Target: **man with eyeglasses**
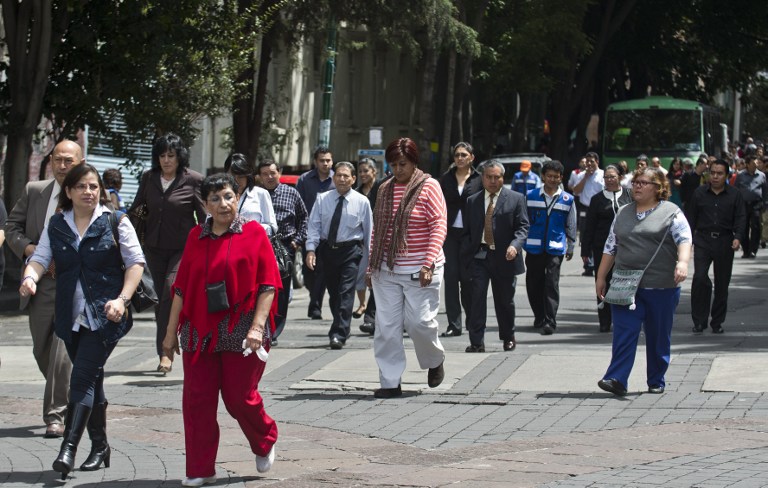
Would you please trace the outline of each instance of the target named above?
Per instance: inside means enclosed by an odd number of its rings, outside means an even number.
[[[45,438],[57,438],[63,435],[72,365],[63,341],[54,334],[55,270],[52,266],[37,283],[37,294],[21,297],[21,309],[29,308],[29,323],[35,360],[46,381],[43,402],[43,418],[46,424]],[[57,210],[61,185],[69,171],[84,160],[81,147],[75,141],[63,140],[56,145],[50,157],[53,178],[40,181],[30,181],[9,215],[5,229],[8,244],[13,253],[23,261],[33,253],[47,223]]]
[[[544,184],[542,188],[532,190],[527,196],[527,205],[530,227],[525,246],[526,285],[529,302],[534,315],[534,328],[540,329],[542,335],[552,335],[557,327],[556,317],[559,304],[559,280],[561,266],[564,256],[566,260],[572,259],[576,233],[576,213],[573,196],[560,189],[564,168],[560,161],[549,161],[544,164],[542,172]]]
[[[694,255],[694,274],[691,287],[691,313],[694,333],[702,333],[707,327],[707,322],[711,314],[711,325],[713,333],[723,333],[722,325],[726,317],[727,307],[728,289],[731,277],[734,254],[743,240],[746,223],[745,207],[741,193],[734,187],[726,184],[729,171],[728,163],[721,159],[712,163],[709,170],[710,178],[709,184],[700,187],[695,190],[686,206],[686,215],[693,233]],[[708,275],[711,264],[714,265],[714,301],[712,297],[713,284]]]

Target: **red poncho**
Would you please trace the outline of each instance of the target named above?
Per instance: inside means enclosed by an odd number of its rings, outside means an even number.
[[[259,287],[264,286],[274,287],[277,292],[281,287],[281,278],[271,244],[263,227],[258,222],[248,222],[242,225],[242,232],[229,232],[215,239],[210,236],[200,237],[204,227],[200,225],[190,230],[173,288],[175,294],[178,289],[183,299],[183,306],[179,318],[179,330],[188,322],[190,327],[189,342],[181,345],[184,350],[192,350],[192,340],[195,335],[202,341],[205,337],[211,337],[206,349],[214,351],[219,340],[219,324],[226,320],[228,334],[232,333],[245,314],[255,310]],[[230,309],[210,314],[207,308],[206,283],[214,283],[226,280],[227,297]],[[274,314],[277,308],[277,298],[272,303],[269,319],[270,327],[274,333]]]

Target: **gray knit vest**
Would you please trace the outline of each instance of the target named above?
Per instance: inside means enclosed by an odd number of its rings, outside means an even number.
[[[645,268],[653,255],[666,231],[679,209],[675,204],[667,201],[661,201],[658,207],[642,220],[637,219],[637,206],[635,202],[627,205],[620,209],[615,219],[614,230],[618,244],[615,260],[616,269],[638,270]],[[665,237],[664,243],[653,261],[644,274],[639,285],[640,288],[674,288],[678,286],[674,280],[674,272],[677,261],[677,247],[670,232]]]

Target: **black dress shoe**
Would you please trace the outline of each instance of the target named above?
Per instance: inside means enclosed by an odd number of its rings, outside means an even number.
[[[618,380],[612,378],[608,379],[603,379],[598,382],[598,386],[603,390],[614,394],[618,396],[624,396],[627,394],[627,390],[623,386]]]
[[[551,335],[555,332],[555,328],[553,327],[549,324],[544,324],[541,329],[540,334],[543,335]]]
[[[712,326],[712,332],[716,334],[723,334],[724,332],[724,331],[723,327],[718,325],[719,326]]]
[[[485,349],[484,344],[476,345],[474,345],[470,344],[465,350],[465,352],[470,353],[484,353]]]
[[[330,348],[335,350],[339,350],[343,348],[344,343],[337,337],[333,337],[330,341]]]
[[[603,333],[611,332],[611,325],[603,326],[605,325],[600,325],[599,330],[602,334]]]
[[[430,368],[428,372],[428,385],[430,388],[434,388],[440,385],[444,378],[444,369],[442,361],[441,364],[434,368]]]
[[[587,269],[580,275],[582,276],[589,277],[593,276],[593,270],[591,269]]]
[[[654,394],[663,394],[665,389],[664,386],[655,385],[653,386],[649,386],[648,391],[649,393]]]
[[[461,330],[454,327],[449,326],[446,331],[441,334],[441,337],[452,337],[461,336],[462,332]]]
[[[516,347],[516,343],[514,339],[507,341],[503,341],[503,350],[506,351],[513,351]]]
[[[402,396],[402,392],[400,384],[395,388],[381,388],[374,391],[374,397],[380,399],[386,399],[398,397]]]
[[[370,335],[373,335],[375,331],[375,324],[365,322],[359,326],[360,331],[366,333]]]
[[[695,333],[702,333],[705,329],[706,327],[702,325],[695,324],[692,328],[692,332]]]
[[[313,320],[323,320],[321,313],[322,312],[317,311],[308,314],[308,317]]]
[[[545,322],[534,322],[533,327],[535,329],[539,329],[543,327],[544,323]]]

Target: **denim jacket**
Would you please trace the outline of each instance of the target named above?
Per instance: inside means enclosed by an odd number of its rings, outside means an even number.
[[[53,215],[49,224],[49,236],[51,249],[56,267],[55,333],[65,342],[70,342],[72,337],[73,299],[77,282],[80,281],[91,316],[98,322],[98,330],[105,344],[114,344],[132,328],[132,317],[130,313],[125,314],[119,323],[110,321],[107,317],[104,308],[107,302],[116,298],[122,290],[124,279],[124,269],[122,256],[113,236],[108,213],[104,213],[91,224],[81,240],[79,248],[75,244],[77,237],[66,223],[62,214]]]

